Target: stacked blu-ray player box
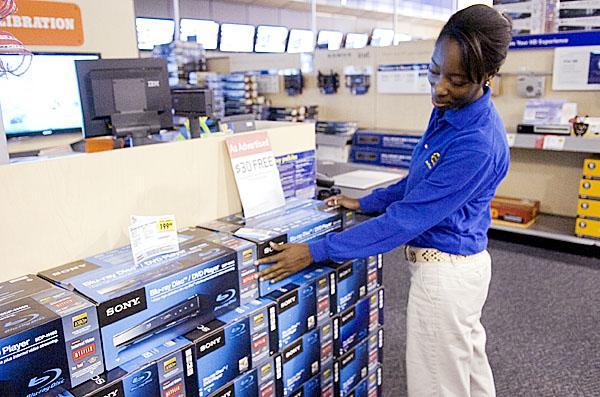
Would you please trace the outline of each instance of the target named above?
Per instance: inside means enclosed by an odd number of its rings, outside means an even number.
[[[354,135],[352,144],[351,155],[351,162],[402,168],[409,168],[412,156],[412,152],[417,145],[420,139],[420,135],[405,133],[400,133],[396,131],[384,131],[358,130]]]
[[[269,306],[271,318],[276,318],[276,331],[269,335],[270,355],[249,366],[245,360],[235,368],[238,376],[216,390],[199,394],[203,396],[366,396],[382,395],[383,312],[382,257],[378,256],[339,263],[327,263],[314,265],[284,280],[275,283],[264,281],[259,283],[259,302]],[[316,201],[291,199],[285,208],[253,218],[246,219],[238,214],[200,225],[210,230],[243,238],[256,244],[259,258],[274,254],[269,242],[307,242],[321,238],[327,233],[351,227],[360,221],[352,212],[333,210]],[[240,367],[252,367],[250,371],[243,372]],[[198,362],[199,369],[209,364]]]
[[[257,259],[274,254],[268,242],[307,242],[354,225],[360,220],[350,211],[329,208],[316,200],[291,199],[284,208],[253,218],[234,215],[179,232],[180,251],[162,255],[136,265],[127,246],[42,272],[37,276],[28,276],[0,284],[0,323],[3,327],[0,367],[0,395],[20,396],[106,397],[163,396],[316,396],[377,395],[381,393],[381,371],[383,336],[383,298],[381,257],[314,265],[280,282],[258,282],[254,263]]]

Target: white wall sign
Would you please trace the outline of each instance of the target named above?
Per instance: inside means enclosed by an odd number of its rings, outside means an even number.
[[[569,47],[555,48],[554,53],[553,80],[553,90],[600,90],[600,46],[585,46],[581,47]]]
[[[273,154],[267,132],[256,132],[236,135],[225,139],[228,149],[245,217],[252,217],[285,205],[284,194],[276,161]]]
[[[428,64],[390,64],[388,65],[379,65],[377,76],[377,92],[381,94],[430,94],[430,86],[427,77]]]

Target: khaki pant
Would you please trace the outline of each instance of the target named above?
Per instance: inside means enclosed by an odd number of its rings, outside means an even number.
[[[446,262],[408,262],[411,273],[411,282],[407,312],[407,351],[406,355],[408,392],[408,397],[471,397],[496,396],[492,372],[485,352],[486,334],[480,320],[482,308],[486,300],[491,276],[491,260],[488,252],[458,260],[452,259]]]

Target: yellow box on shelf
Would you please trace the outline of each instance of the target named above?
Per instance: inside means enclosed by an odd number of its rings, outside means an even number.
[[[579,195],[585,197],[585,198],[589,197],[593,197],[600,198],[600,180],[588,179],[582,179],[580,182],[579,191]]]
[[[584,161],[583,172],[584,177],[593,178],[600,178],[600,160],[598,159],[585,159]]]
[[[600,220],[594,220],[579,218],[577,218],[576,223],[576,227],[575,232],[577,236],[583,237],[587,237],[600,238]]]
[[[578,199],[578,206],[577,215],[581,217],[590,218],[596,218],[600,219],[600,200],[584,199]]]

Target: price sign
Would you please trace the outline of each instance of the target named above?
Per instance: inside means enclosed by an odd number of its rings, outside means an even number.
[[[284,194],[277,166],[266,131],[233,135],[225,140],[227,145],[232,165],[234,174],[245,216],[250,217],[258,215],[283,206],[285,202]]]
[[[512,133],[508,133],[510,134],[507,134],[507,138],[508,144],[509,147],[513,147],[515,143],[516,138],[516,134]]]
[[[149,259],[164,254],[175,252],[179,251],[179,239],[177,233],[176,221],[173,215],[165,216],[131,216],[131,223],[129,227],[130,243],[135,264],[140,264]]]
[[[562,136],[558,136],[546,135],[548,136],[544,136],[542,149],[543,148],[545,150],[549,150],[562,151],[564,147],[566,140],[566,138]]]

